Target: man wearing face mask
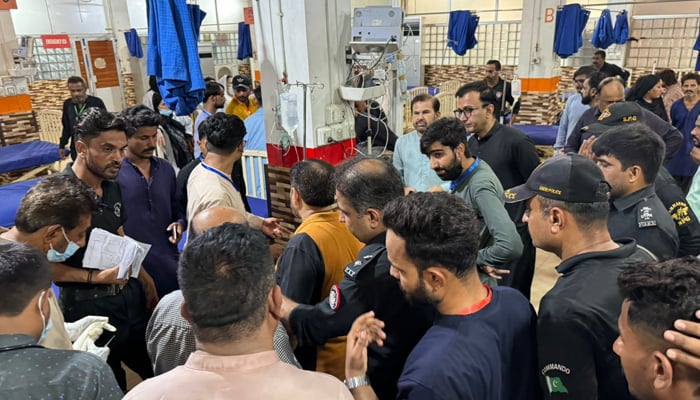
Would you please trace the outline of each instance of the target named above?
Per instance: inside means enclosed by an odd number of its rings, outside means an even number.
[[[251,93],[251,79],[243,75],[238,75],[233,78],[233,86],[234,96],[229,104],[226,108],[226,114],[238,116],[241,120],[245,120],[249,116],[253,114],[260,107],[255,102],[251,102],[250,97]]]
[[[29,245],[21,243],[0,243],[0,367],[2,382],[0,386],[0,397],[7,400],[36,398],[105,399],[120,399],[123,395],[112,373],[104,362],[95,355],[83,352],[47,349],[38,344],[46,333],[51,316],[49,301],[51,289],[51,270],[45,256]]]
[[[55,174],[44,179],[28,191],[21,201],[15,217],[15,226],[8,230],[0,228],[0,243],[9,243],[18,242],[25,243],[45,254],[49,262],[63,262],[79,248],[85,245],[85,236],[91,222],[91,213],[97,209],[96,197],[94,192],[74,177],[60,174]],[[73,349],[72,341],[78,338],[70,335],[64,324],[64,318],[57,300],[51,290],[46,296],[51,308],[51,327],[47,331],[47,336],[38,343],[52,349]],[[110,270],[96,271],[95,281],[99,282],[115,273],[117,266]]]
[[[67,86],[71,96],[70,98],[65,100],[63,104],[62,124],[63,128],[59,144],[59,152],[62,159],[66,157],[66,147],[70,141],[70,153],[72,160],[76,160],[75,142],[73,138],[73,127],[77,118],[88,109],[94,107],[100,108],[106,110],[104,102],[99,98],[87,94],[87,85],[81,76],[70,76],[67,81]]]

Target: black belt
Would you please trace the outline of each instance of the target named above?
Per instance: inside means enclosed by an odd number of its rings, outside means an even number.
[[[121,285],[113,284],[105,285],[102,284],[98,285],[63,286],[62,285],[60,292],[60,300],[65,303],[76,302],[101,298],[103,297],[114,296],[120,293],[123,288]]]

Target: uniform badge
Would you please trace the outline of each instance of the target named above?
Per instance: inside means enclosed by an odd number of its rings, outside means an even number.
[[[687,203],[682,201],[679,201],[672,204],[668,210],[673,220],[679,227],[691,221],[691,218],[689,214],[689,207]]]
[[[118,218],[122,217],[121,216],[121,210],[122,204],[119,202],[118,202],[114,204],[114,209],[113,207],[114,213],[114,215]]]
[[[638,221],[638,228],[651,227],[656,226],[657,222],[654,217],[651,208],[647,206],[639,208]]]
[[[338,285],[337,284],[332,286],[330,291],[328,300],[329,304],[329,306],[333,311],[337,311],[340,307],[341,299],[341,293]]]

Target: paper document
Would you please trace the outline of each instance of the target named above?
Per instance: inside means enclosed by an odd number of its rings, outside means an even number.
[[[83,267],[88,268],[99,269],[103,270],[119,265],[118,279],[125,279],[129,277],[138,277],[142,263],[151,247],[151,245],[139,242],[127,236],[121,236],[111,233],[99,228],[94,228],[91,232],[90,237],[83,260]]]

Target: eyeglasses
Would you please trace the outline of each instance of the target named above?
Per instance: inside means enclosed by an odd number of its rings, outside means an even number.
[[[485,108],[489,106],[489,104],[482,104],[481,106],[474,108],[470,107],[466,107],[462,109],[458,109],[454,110],[454,114],[456,118],[461,118],[459,117],[464,116],[464,118],[469,118],[475,110],[477,110]]]

